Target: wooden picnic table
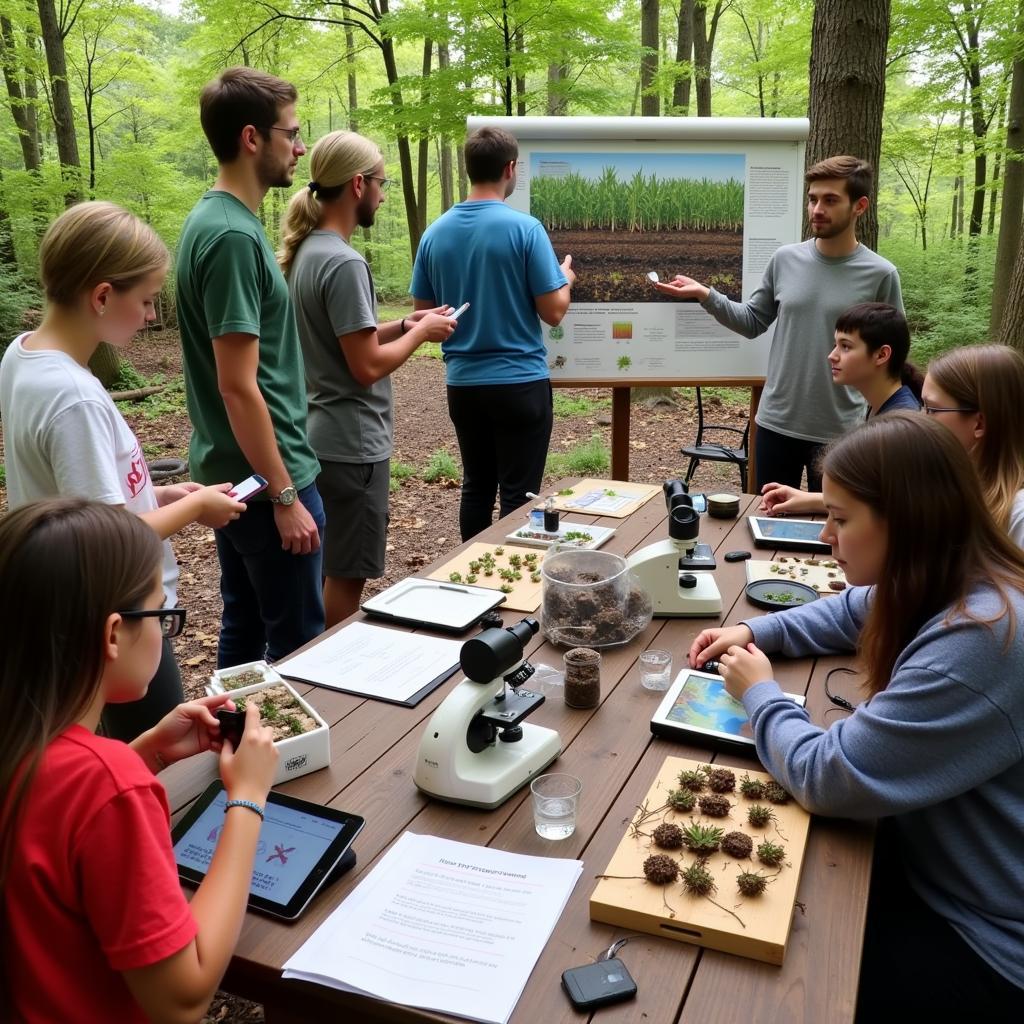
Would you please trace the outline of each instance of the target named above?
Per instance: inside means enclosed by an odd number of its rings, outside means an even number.
[[[652,737],[648,721],[664,695],[640,688],[636,664],[639,653],[652,645],[673,652],[674,672],[683,666],[692,639],[715,619],[656,619],[631,644],[603,652],[600,707],[576,711],[557,698],[544,703],[529,721],[559,730],[564,750],[552,768],[584,779],[576,832],[565,841],[546,841],[535,833],[528,787],[491,812],[439,802],[423,796],[413,784],[414,759],[425,722],[462,676],[458,673],[412,709],[309,686],[299,688],[331,726],[332,765],[280,787],[284,792],[364,816],[367,824],[355,844],[359,862],[353,871],[320,893],[302,919],[289,925],[249,912],[223,989],[263,1003],[268,1024],[295,1024],[327,1019],[360,1022],[451,1021],[455,1018],[281,978],[282,966],[406,829],[524,854],[583,859],[584,872],[533,971],[511,1019],[514,1024],[556,1024],[588,1017],[574,1010],[559,985],[563,969],[587,963],[628,932],[589,920],[589,896],[665,758],[673,755],[748,769],[760,767],[754,760]],[[634,936],[620,953],[638,985],[637,999],[599,1010],[599,1023],[700,1024],[778,1021],[839,1023],[853,1020],[874,833],[864,824],[813,818],[785,964],[779,967],[655,936]],[[723,624],[760,614],[744,597],[745,564],[724,562],[720,555],[731,549],[753,549],[745,517],[755,499],[746,495],[738,520],[701,519],[701,538],[719,553],[716,577],[723,599]],[[841,713],[824,696],[823,679],[827,669],[850,663],[849,657],[773,661],[784,690],[805,695],[812,720],[825,726]],[[624,555],[667,536],[665,503],[657,496],[625,520],[574,515],[573,520],[617,527],[604,549]],[[563,651],[537,636],[527,651],[531,662],[560,666]],[[525,517],[519,511],[475,538],[497,544]],[[856,701],[858,676],[841,676],[832,686]],[[505,611],[506,626],[523,615]]]

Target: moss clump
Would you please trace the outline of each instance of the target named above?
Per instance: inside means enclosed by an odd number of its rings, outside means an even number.
[[[781,864],[785,855],[785,847],[767,840],[758,845],[757,850],[757,854],[762,863],[775,868]]]
[[[740,780],[740,791],[743,796],[749,799],[760,800],[765,798],[765,793],[766,785],[762,780],[750,778],[746,772]]]
[[[687,789],[676,789],[669,792],[667,798],[667,803],[672,810],[682,812],[688,812],[693,810],[696,805],[696,795],[691,791]]]
[[[747,817],[749,824],[756,828],[765,828],[774,817],[774,814],[770,808],[764,805],[759,804],[755,804],[748,808]]]
[[[680,787],[695,793],[700,793],[705,789],[707,780],[703,771],[697,770],[684,770],[679,773],[678,780]]]
[[[719,849],[724,833],[723,829],[711,826],[706,826],[692,821],[689,826],[683,830],[683,840],[688,849],[700,857],[705,857],[715,852]]]
[[[738,874],[736,879],[738,891],[744,896],[749,897],[753,897],[761,895],[765,890],[767,886],[767,879],[763,876],[754,872],[742,872]]]
[[[698,802],[701,812],[711,817],[715,817],[720,818],[728,815],[732,806],[728,799],[719,794],[711,794],[701,797]]]
[[[723,838],[720,849],[725,853],[738,859],[749,857],[753,848],[753,842],[750,836],[738,831],[734,831],[726,834]]]
[[[722,794],[732,792],[736,789],[736,776],[731,770],[709,766],[704,766],[708,787],[715,793]]]
[[[664,885],[675,881],[679,875],[679,866],[673,858],[663,854],[657,854],[648,857],[644,862],[643,867],[644,875],[649,882],[658,885]]]
[[[686,891],[692,895],[701,896],[710,896],[717,890],[713,877],[706,867],[705,861],[702,859],[697,861],[681,873],[682,882]]]
[[[673,850],[682,848],[684,841],[683,831],[678,825],[670,823],[663,823],[653,830],[652,839],[657,847]]]
[[[772,803],[780,805],[788,803],[791,799],[791,795],[780,785],[776,782],[772,781],[765,786],[765,797]]]

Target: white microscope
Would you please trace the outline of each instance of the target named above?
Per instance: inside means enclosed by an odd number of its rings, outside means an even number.
[[[546,700],[542,694],[519,689],[535,671],[524,657],[524,647],[540,628],[536,619],[525,618],[509,628],[489,628],[463,644],[459,659],[465,677],[434,712],[421,739],[414,776],[415,785],[423,792],[438,799],[488,809],[493,809],[547,768],[561,753],[560,735],[554,730],[521,722]]]
[[[627,565],[651,597],[654,617],[711,617],[720,615],[722,608],[721,596],[712,573],[717,565],[710,545],[699,543],[699,514],[683,483],[673,479],[664,485],[669,514],[669,538],[642,548],[627,558]]]

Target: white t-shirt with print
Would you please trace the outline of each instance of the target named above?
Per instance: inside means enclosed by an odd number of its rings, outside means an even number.
[[[76,496],[121,506],[138,515],[158,508],[158,502],[140,444],[105,389],[93,374],[65,353],[53,350],[32,351],[24,348],[25,333],[10,343],[0,363],[0,414],[3,418],[6,483],[10,509],[44,498]],[[178,568],[170,542],[164,541],[163,581],[167,605],[175,606]]]

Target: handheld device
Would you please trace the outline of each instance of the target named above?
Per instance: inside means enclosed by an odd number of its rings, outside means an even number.
[[[219,723],[222,739],[230,742],[233,750],[237,750],[243,736],[246,712],[237,710],[233,711],[225,708],[220,708],[214,713]]]
[[[830,545],[823,542],[819,539],[823,523],[807,520],[785,519],[768,517],[748,516],[748,523],[756,547],[783,550],[807,551],[826,554],[831,554],[832,550]]]
[[[289,920],[298,917],[320,889],[355,864],[355,854],[349,847],[364,825],[362,817],[272,791],[268,794],[249,891],[248,908]],[[172,840],[179,878],[196,886],[205,876],[223,825],[227,796],[219,779],[207,788],[173,830]]]
[[[456,320],[469,308],[470,304],[469,302],[466,302],[461,305],[451,314],[451,318]]]
[[[659,283],[660,279],[659,274],[655,271],[651,271],[646,274],[649,281],[653,283]]]
[[[229,496],[234,498],[239,501],[245,502],[268,487],[268,480],[257,474],[253,474],[233,487],[231,491],[228,492]]]
[[[562,973],[562,986],[576,1009],[592,1009],[633,998],[637,992],[637,985],[623,962],[616,956],[596,962],[567,970]]]

